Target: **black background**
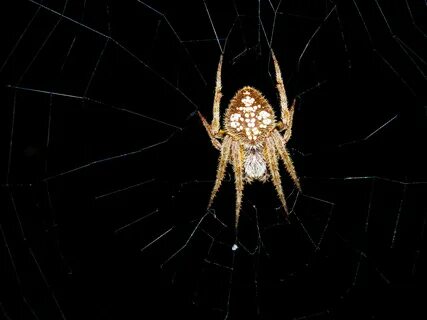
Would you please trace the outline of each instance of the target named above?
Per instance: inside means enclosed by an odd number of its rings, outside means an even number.
[[[158,319],[170,316],[203,319],[344,319],[421,318],[425,313],[424,302],[426,273],[425,227],[427,210],[425,77],[426,61],[425,7],[421,1],[207,1],[92,1],[44,2],[20,1],[2,8],[1,83],[1,250],[0,315],[7,319]],[[199,110],[210,120],[216,70],[221,48],[225,48],[222,111],[236,90],[247,84],[260,89],[279,113],[268,44],[271,40],[284,76],[289,99],[297,99],[293,136],[288,145],[303,185],[303,193],[298,195],[283,171],[283,185],[293,212],[286,221],[271,183],[249,185],[245,190],[236,252],[230,249],[236,240],[234,225],[234,189],[231,171],[222,185],[212,212],[205,210],[214,180],[218,153],[212,146],[195,112]]]

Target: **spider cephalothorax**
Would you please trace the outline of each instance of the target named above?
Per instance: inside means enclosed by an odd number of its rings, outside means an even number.
[[[281,108],[281,121],[276,121],[273,109],[261,92],[251,86],[246,86],[239,90],[231,100],[224,114],[224,129],[220,129],[219,111],[221,96],[221,72],[223,56],[221,55],[217,71],[216,84],[213,111],[213,120],[211,126],[199,112],[199,116],[211,139],[213,146],[221,152],[218,166],[216,179],[209,203],[208,208],[212,205],[214,199],[224,177],[227,164],[231,162],[234,171],[237,197],[236,202],[236,227],[238,222],[243,192],[244,183],[256,180],[264,182],[271,178],[278,194],[284,210],[288,212],[284,195],[281,184],[278,159],[281,158],[287,170],[299,190],[300,186],[291,158],[285,146],[291,135],[294,105],[288,110],[286,94],[279,66],[273,51],[272,53]]]

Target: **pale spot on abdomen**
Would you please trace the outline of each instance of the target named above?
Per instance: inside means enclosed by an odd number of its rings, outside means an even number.
[[[251,87],[244,87],[238,91],[231,101],[225,115],[225,128],[236,137],[241,138],[243,143],[249,143],[253,145],[257,144],[271,132],[275,125],[274,113],[268,102],[259,91]]]

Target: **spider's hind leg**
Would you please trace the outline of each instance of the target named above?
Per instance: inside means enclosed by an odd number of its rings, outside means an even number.
[[[294,112],[296,101],[297,100],[294,100],[290,109],[285,111],[284,114],[284,118],[280,121],[278,122],[276,127],[279,132],[283,132],[284,130],[283,138],[284,136],[284,143],[288,143],[287,142],[290,138],[292,134],[292,129]]]
[[[206,130],[210,138],[213,145],[217,150],[221,150],[221,144],[213,134],[211,127],[204,117],[199,111],[198,114],[202,122],[202,123]]]

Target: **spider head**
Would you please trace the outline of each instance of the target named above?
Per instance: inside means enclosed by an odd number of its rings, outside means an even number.
[[[249,86],[245,86],[237,92],[231,100],[225,113],[224,122],[224,127],[227,133],[239,140],[245,144],[253,145],[257,145],[263,142],[263,141],[275,127],[276,125],[274,113],[272,108],[261,92],[256,89]]]

